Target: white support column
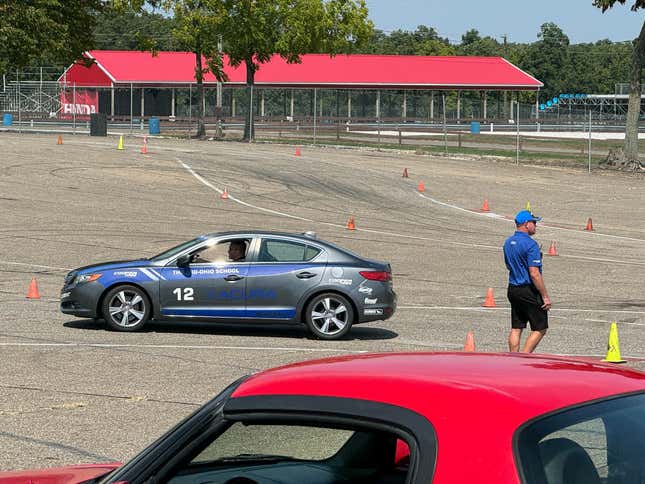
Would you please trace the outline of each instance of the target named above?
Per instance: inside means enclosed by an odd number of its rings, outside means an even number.
[[[291,92],[290,107],[290,116],[292,120],[294,116],[294,91],[292,88]]]
[[[433,121],[434,121],[434,91],[431,92],[430,109],[430,120]]]
[[[351,119],[352,113],[352,107],[351,96],[352,92],[350,89],[348,92],[347,108],[348,116],[348,120]]]
[[[230,116],[235,117],[236,115],[236,101],[234,95],[232,95],[232,103],[231,107],[232,115]]]
[[[143,88],[141,88],[141,91],[140,114],[141,119],[142,121],[145,113],[145,89]]]
[[[112,83],[110,95],[111,97],[111,117],[113,118],[115,114],[115,93],[114,86]]]
[[[379,119],[380,119],[380,102],[381,94],[380,90],[377,90],[376,105],[376,118]]]
[[[458,123],[461,117],[461,104],[460,91],[457,91],[457,121]]]
[[[536,91],[536,101],[535,105],[536,109],[536,120],[539,120],[539,91]]]
[[[407,91],[404,90],[403,93],[402,115],[403,120],[406,121],[407,117]]]
[[[175,92],[175,88],[172,88],[172,92],[171,109],[171,115],[174,119],[175,115],[175,109],[176,99]]]
[[[484,91],[483,94],[483,119],[485,120],[487,117],[487,91]]]
[[[265,93],[264,88],[261,92],[260,107],[260,116],[263,118],[265,115]]]

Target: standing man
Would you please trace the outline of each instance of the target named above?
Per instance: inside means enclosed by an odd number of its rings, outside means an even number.
[[[511,305],[511,329],[508,340],[509,351],[514,352],[519,351],[522,330],[530,323],[531,331],[521,352],[532,353],[546,333],[548,326],[548,311],[551,307],[551,301],[548,295],[542,276],[542,255],[538,245],[531,237],[536,233],[536,224],[542,218],[534,216],[529,210],[522,210],[515,215],[516,232],[506,240],[503,247],[505,263],[509,271],[509,284],[507,294],[508,299]]]

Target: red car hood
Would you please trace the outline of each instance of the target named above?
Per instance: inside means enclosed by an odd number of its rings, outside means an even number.
[[[108,463],[106,464],[98,464],[76,465],[72,466],[39,470],[30,470],[10,472],[0,472],[0,484],[67,484],[78,483],[98,477],[111,471],[121,466],[121,463]]]

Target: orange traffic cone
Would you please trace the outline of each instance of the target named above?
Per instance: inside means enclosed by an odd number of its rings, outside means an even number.
[[[221,199],[225,200],[229,199],[229,195],[227,190],[225,187],[224,190],[220,196]]]
[[[348,230],[356,230],[354,218],[353,216],[350,216],[348,221],[346,227]]]
[[[41,297],[40,296],[37,283],[35,278],[32,278],[32,279],[29,285],[28,292],[26,296],[26,298],[34,299],[38,299]]]
[[[58,135],[57,141],[57,145],[61,145],[63,144],[62,135]]]
[[[474,338],[474,335],[472,331],[469,331],[466,336],[466,338],[463,350],[465,352],[475,352],[476,350]]]
[[[418,187],[418,191],[420,192],[424,192],[425,190],[425,186],[423,182],[419,182]]]
[[[482,307],[491,308],[497,307],[494,299],[493,290],[492,288],[488,288],[484,303],[483,303]]]
[[[295,156],[299,157],[300,155],[301,157],[301,152],[299,147],[298,146],[295,150]]]
[[[409,177],[408,173],[408,169],[406,168],[404,168],[402,176],[402,178],[407,178]]]
[[[141,150],[141,154],[146,154],[148,153],[147,149],[147,145],[145,142],[142,146]]]
[[[484,201],[481,210],[483,212],[489,212],[489,204],[488,199],[484,199]]]
[[[547,255],[552,256],[556,256],[558,255],[554,241],[551,241],[551,242]]]
[[[594,231],[593,226],[591,217],[589,217],[586,226],[584,230],[587,231]]]

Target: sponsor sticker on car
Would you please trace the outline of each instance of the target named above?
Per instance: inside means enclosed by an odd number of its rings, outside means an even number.
[[[117,276],[128,277],[132,278],[136,277],[138,273],[137,271],[116,271],[112,273],[114,274],[112,275]]]

